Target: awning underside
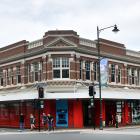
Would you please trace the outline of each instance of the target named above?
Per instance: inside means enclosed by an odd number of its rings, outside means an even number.
[[[110,88],[106,88],[101,90],[101,98],[104,99],[140,99],[140,90],[136,89],[128,89]],[[0,101],[6,101],[23,100],[28,100],[37,99],[38,97],[38,91],[34,89],[29,89],[31,90],[26,89],[28,90],[25,90],[9,91],[10,92],[6,91],[0,92]],[[55,92],[51,93],[45,92],[44,97],[44,99],[79,99],[77,98],[83,99],[87,99],[91,97],[89,97],[88,88],[85,89],[81,89],[75,90],[72,92]],[[95,98],[99,98],[99,91],[100,90],[96,89],[96,93]]]

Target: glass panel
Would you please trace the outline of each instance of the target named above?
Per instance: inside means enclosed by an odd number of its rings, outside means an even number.
[[[86,79],[89,80],[90,80],[90,62],[85,62],[86,75]]]
[[[17,66],[16,69],[16,74],[19,75],[20,73],[20,66]]]
[[[94,62],[93,66],[94,64],[93,68],[95,69],[93,69],[94,73],[94,79],[96,82],[97,78],[97,62]]]
[[[111,66],[111,82],[115,82],[115,65],[113,63]]]
[[[37,72],[39,71],[39,63],[34,63],[34,71]]]
[[[140,101],[136,101],[132,102],[132,107],[131,105],[132,109],[132,122],[138,124],[136,123],[140,123]]]
[[[69,78],[69,70],[67,69],[63,69],[62,72],[62,78]]]
[[[17,83],[21,83],[21,75],[18,75],[17,78]]]
[[[84,62],[80,61],[80,79],[82,79],[82,73],[83,63]]]
[[[67,58],[62,58],[62,67],[69,67],[69,59]]]
[[[56,78],[60,78],[60,70],[53,70],[53,77]]]
[[[35,81],[38,81],[38,72],[35,72]]]
[[[54,58],[53,61],[53,67],[55,68],[59,68],[60,66],[60,58]]]

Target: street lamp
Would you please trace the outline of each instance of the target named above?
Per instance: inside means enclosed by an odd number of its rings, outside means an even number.
[[[98,55],[98,72],[99,76],[98,74],[99,88],[99,92],[100,106],[100,124],[99,129],[102,130],[103,130],[102,119],[102,103],[101,88],[101,82],[100,67],[100,62],[101,58],[100,51],[100,39],[99,38],[100,32],[109,28],[112,28],[113,26],[113,30],[111,31],[116,32],[120,31],[119,30],[117,27],[116,23],[115,25],[106,27],[104,28],[99,29],[98,25],[97,28],[97,41]]]

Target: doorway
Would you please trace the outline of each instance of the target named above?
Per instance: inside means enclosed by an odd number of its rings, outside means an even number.
[[[84,127],[88,127],[92,126],[92,111],[91,113],[92,109],[91,111],[92,108],[91,108],[88,100],[84,100],[83,103],[83,122],[84,120],[83,124],[84,122]]]
[[[67,100],[56,100],[56,127],[68,127],[68,104]]]
[[[106,122],[105,120],[106,124],[104,125],[109,126],[115,126],[115,122],[116,110],[116,102],[114,101],[108,100],[110,101],[106,101],[105,103],[105,107],[106,113],[105,112],[106,118]]]

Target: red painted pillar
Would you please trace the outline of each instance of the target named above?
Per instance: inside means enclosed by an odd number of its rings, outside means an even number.
[[[82,105],[82,101],[80,100],[75,100],[74,103],[73,113],[74,121],[74,128],[82,128],[83,126],[83,116]]]
[[[129,109],[127,101],[124,102],[123,112],[122,115],[123,113],[122,118],[122,124],[125,125],[129,123]]]

